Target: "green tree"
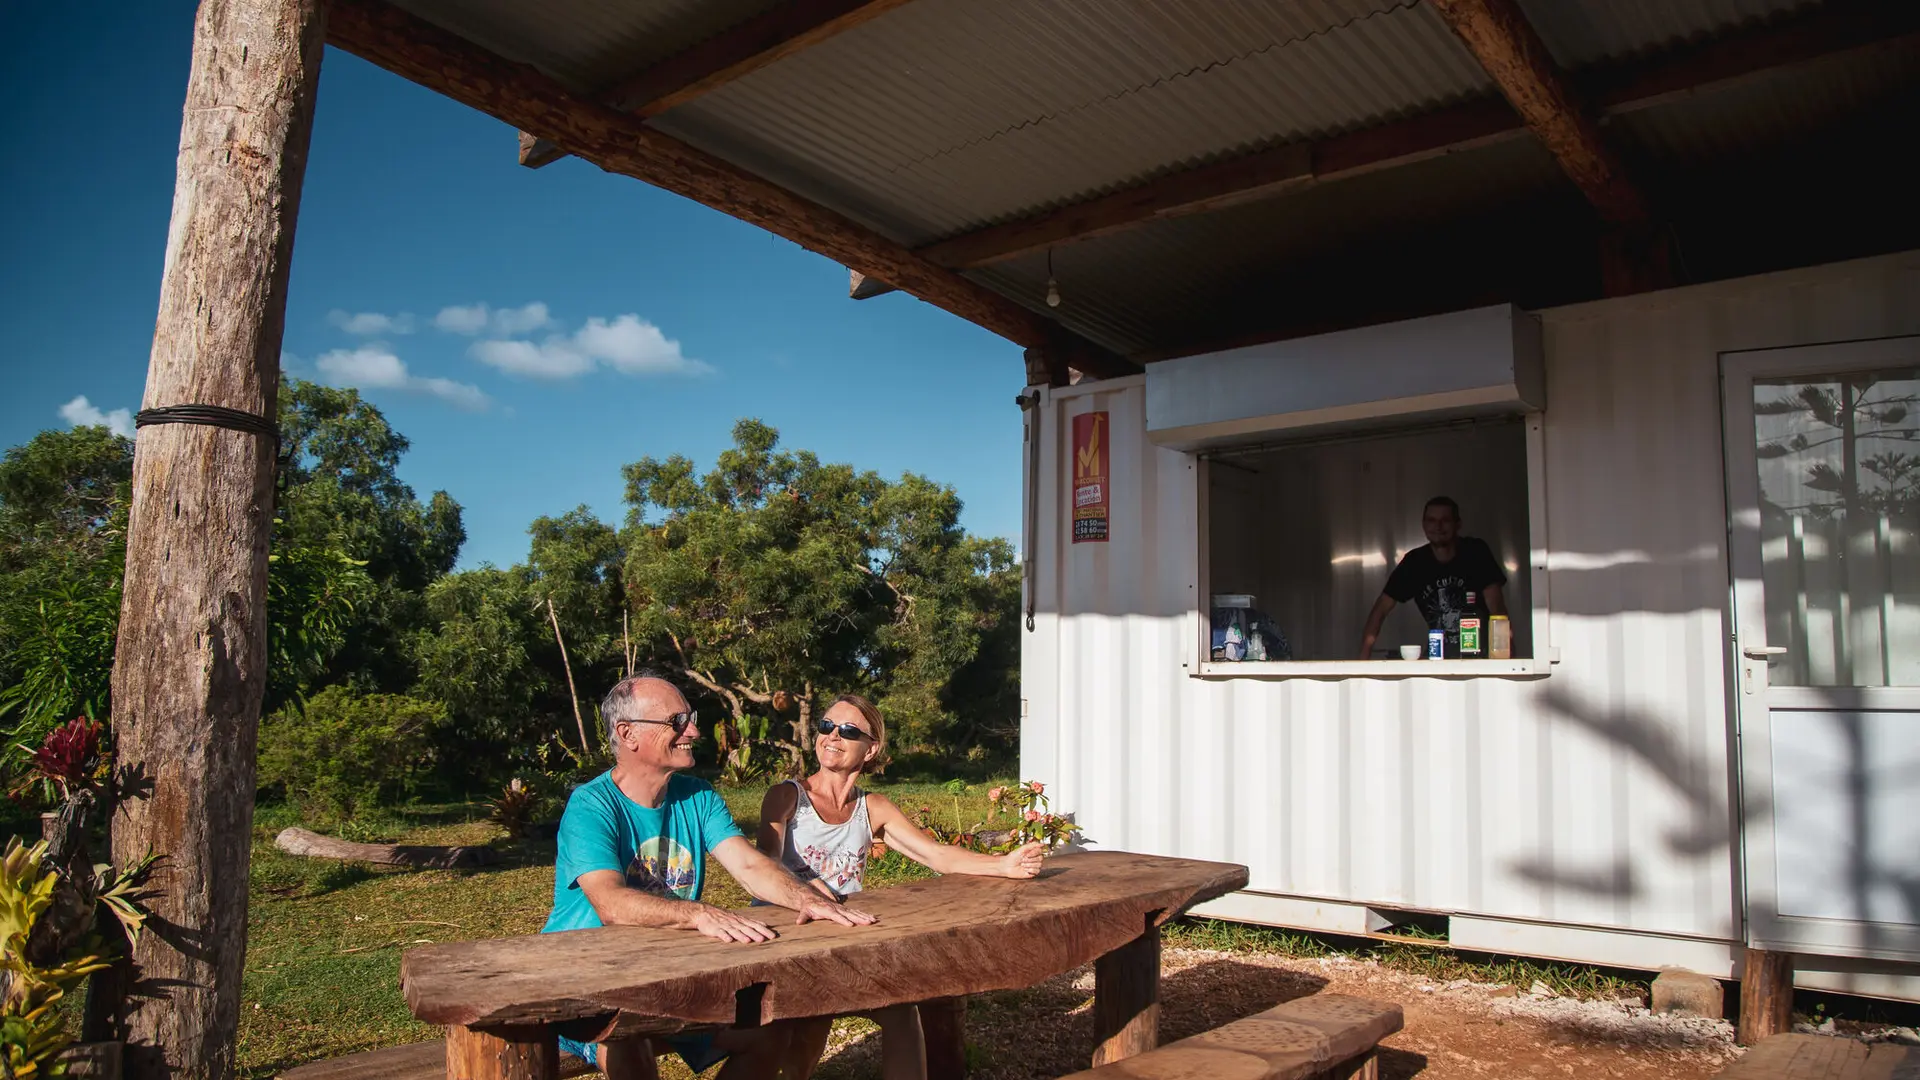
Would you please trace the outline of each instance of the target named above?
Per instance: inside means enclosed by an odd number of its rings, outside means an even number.
[[[823,697],[843,691],[862,691],[888,703],[890,721],[904,749],[948,750],[979,741],[980,732],[1006,721],[1004,695],[958,702],[952,695],[961,684],[984,688],[994,682],[967,671],[1016,607],[1005,602],[1013,564],[1005,542],[969,538],[958,524],[961,503],[952,490],[911,474],[894,483],[844,464],[823,464],[813,453],[781,451],[776,430],[753,419],[735,425],[732,445],[702,477],[687,458],[644,459],[627,467],[626,585],[636,628],[663,661],[719,700],[734,730],[720,732],[723,745],[734,736],[770,742],[798,769],[807,725]]]

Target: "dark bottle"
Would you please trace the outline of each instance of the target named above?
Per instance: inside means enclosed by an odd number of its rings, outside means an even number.
[[[1487,657],[1486,624],[1486,612],[1476,591],[1468,591],[1465,596],[1465,608],[1460,615],[1458,635],[1460,659],[1481,659]]]

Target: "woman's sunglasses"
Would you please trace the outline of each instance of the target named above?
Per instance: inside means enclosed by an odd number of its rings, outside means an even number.
[[[822,719],[814,722],[816,733],[823,735],[833,732],[837,729],[839,735],[842,739],[851,740],[873,738],[869,734],[855,725],[848,723],[835,724],[828,720]]]

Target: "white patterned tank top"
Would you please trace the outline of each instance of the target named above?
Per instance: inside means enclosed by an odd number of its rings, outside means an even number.
[[[789,780],[797,792],[797,803],[787,829],[782,863],[802,881],[821,880],[837,895],[844,896],[861,891],[873,836],[864,788],[854,788],[853,814],[841,824],[828,824],[820,818],[802,783]]]

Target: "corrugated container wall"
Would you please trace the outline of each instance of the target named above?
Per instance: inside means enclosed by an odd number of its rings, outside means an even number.
[[[1557,646],[1561,660],[1545,678],[1196,678],[1202,461],[1147,442],[1140,378],[1044,390],[1027,423],[1038,428],[1029,581],[1036,622],[1023,651],[1022,776],[1049,781],[1056,808],[1074,812],[1090,840],[1105,847],[1247,863],[1253,892],[1729,941],[1742,939],[1733,727],[1728,705],[1728,576],[1718,353],[1920,332],[1920,252],[1543,312],[1548,383],[1544,431],[1546,536],[1534,538],[1536,566],[1545,561],[1551,617],[1541,648]],[[1111,541],[1070,544],[1067,497],[1071,416],[1100,409],[1110,413]]]

